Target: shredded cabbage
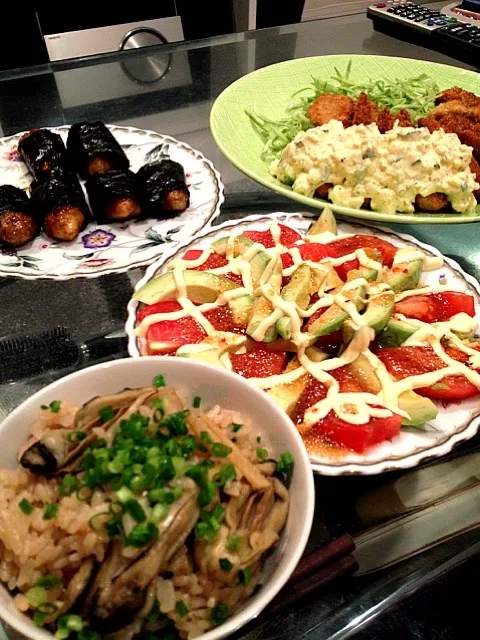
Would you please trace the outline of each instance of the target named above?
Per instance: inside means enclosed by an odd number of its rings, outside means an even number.
[[[428,111],[434,107],[434,102],[440,91],[434,79],[425,74],[413,78],[403,79],[377,79],[361,83],[350,80],[352,61],[349,62],[344,73],[335,68],[335,74],[326,79],[312,77],[311,84],[293,93],[291,105],[286,108],[286,116],[278,120],[273,120],[257,112],[254,108],[244,110],[250,119],[253,127],[264,143],[261,158],[268,163],[276,159],[286,145],[294,139],[298,132],[309,129],[313,126],[306,113],[307,109],[320,94],[327,93],[339,93],[356,99],[363,91],[374,102],[382,106],[388,106],[394,114],[403,108],[408,110],[414,122],[426,115]]]

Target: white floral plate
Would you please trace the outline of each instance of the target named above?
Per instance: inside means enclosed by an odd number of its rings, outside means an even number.
[[[480,404],[478,396],[458,403],[450,403],[447,407],[438,402],[438,417],[426,425],[425,429],[402,428],[401,433],[391,441],[384,442],[372,448],[364,454],[349,452],[334,458],[327,454],[308,451],[313,470],[323,475],[369,475],[413,467],[426,459],[440,457],[451,451],[454,446],[473,437],[480,427]],[[137,285],[137,289],[166,269],[166,263],[184,253],[186,248],[206,247],[213,241],[234,229],[239,232],[246,229],[266,229],[273,218],[296,229],[301,233],[305,233],[311,223],[311,216],[299,214],[276,213],[268,216],[251,216],[240,221],[231,221],[218,226],[196,237],[194,241],[180,243],[177,247],[168,249],[159,261],[149,267],[144,277]],[[480,319],[480,286],[476,280],[464,272],[458,264],[449,258],[444,258],[445,263],[441,270],[424,273],[421,282],[425,284],[438,284],[439,278],[446,278],[448,285],[456,289],[470,293],[476,299],[477,319]],[[369,234],[373,233],[397,246],[418,246],[428,255],[441,256],[440,252],[431,246],[420,242],[411,236],[392,232],[388,229],[340,222],[339,233]],[[144,355],[143,341],[135,337],[136,314],[139,303],[132,299],[128,306],[128,316],[126,327],[129,355],[136,357]]]
[[[166,220],[151,219],[99,225],[93,221],[73,242],[60,242],[52,240],[42,233],[20,249],[0,249],[0,276],[15,276],[27,279],[49,278],[59,280],[74,278],[92,278],[107,274],[123,272],[133,268],[150,264],[162,254],[166,247],[175,246],[181,241],[208,227],[220,212],[220,207],[224,199],[224,190],[220,175],[209,160],[188,145],[169,136],[133,127],[108,126],[123,148],[131,163],[131,168],[135,173],[144,163],[169,156],[184,167],[190,192],[190,207],[179,216]],[[33,178],[17,152],[17,145],[22,132],[0,140],[0,184],[12,184],[21,188],[28,188]],[[51,127],[66,140],[69,126]]]

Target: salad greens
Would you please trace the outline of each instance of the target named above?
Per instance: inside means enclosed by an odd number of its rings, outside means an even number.
[[[250,119],[253,127],[264,142],[262,160],[270,162],[277,158],[285,146],[294,139],[298,132],[312,128],[313,124],[307,116],[307,108],[323,93],[337,93],[356,99],[363,92],[374,102],[383,107],[389,107],[394,114],[403,108],[408,110],[414,122],[425,115],[434,105],[434,101],[440,90],[434,79],[425,74],[406,79],[388,78],[357,82],[350,79],[352,66],[351,60],[343,73],[335,67],[335,74],[325,79],[313,77],[311,84],[295,92],[283,118],[274,120],[260,114],[254,109],[246,109],[245,112]]]

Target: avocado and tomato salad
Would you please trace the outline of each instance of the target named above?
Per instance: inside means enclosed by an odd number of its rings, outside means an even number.
[[[144,354],[193,358],[232,370],[248,379],[275,399],[293,420],[311,451],[319,445],[362,453],[384,441],[394,439],[403,427],[418,428],[436,418],[438,411],[435,401],[456,402],[480,394],[480,341],[476,340],[475,300],[472,295],[440,284],[432,286],[420,283],[423,272],[440,269],[444,261],[413,246],[398,246],[373,234],[339,234],[333,214],[327,207],[304,235],[286,225],[271,222],[268,229],[233,228],[230,232],[167,262],[163,272],[138,289],[133,297],[139,302],[135,333],[144,346]]]

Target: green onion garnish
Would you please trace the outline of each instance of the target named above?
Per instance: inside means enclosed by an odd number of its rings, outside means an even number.
[[[59,488],[59,492],[60,496],[70,496],[77,488],[77,481],[75,477],[71,474],[67,474],[63,478]]]
[[[156,524],[165,519],[169,512],[170,506],[164,503],[157,503],[154,507],[150,516],[148,520]]]
[[[35,507],[34,506],[31,502],[24,498],[18,504],[19,509],[24,513],[24,514],[29,515],[33,512]]]
[[[230,570],[234,567],[231,561],[227,558],[221,558],[220,557],[219,562],[221,569],[227,572],[232,571]]]
[[[43,587],[48,590],[56,587],[60,586],[61,582],[57,576],[53,575],[45,575],[36,581],[34,586]]]
[[[211,444],[213,443],[213,440],[208,432],[204,431],[202,431],[200,435],[200,437],[201,441],[206,443]]]
[[[49,405],[49,407],[52,413],[59,413],[59,412],[61,408],[61,401],[57,400],[53,400]]]
[[[49,520],[54,519],[58,516],[59,510],[58,504],[50,503],[44,506],[43,513],[43,519],[45,520]]]
[[[37,609],[41,604],[47,602],[48,598],[46,589],[40,586],[34,586],[28,590],[26,594],[29,604]]]
[[[140,504],[136,499],[132,499],[134,500],[129,500],[124,503],[125,511],[137,522],[144,522],[146,519],[146,515],[144,510]]]
[[[211,448],[212,455],[216,457],[225,457],[229,455],[232,451],[232,448],[218,442],[214,442]]]
[[[192,403],[194,408],[199,408],[201,404],[201,398],[198,396],[196,396],[193,401],[193,403]]]
[[[177,612],[182,618],[189,614],[189,610],[188,608],[183,601],[177,601],[175,605],[175,608]]]
[[[52,615],[58,611],[58,606],[51,602],[46,602],[41,604],[37,607],[37,611],[44,614],[48,615]]]
[[[294,464],[294,460],[293,455],[289,452],[281,454],[280,459],[277,463],[276,468],[277,472],[282,472],[288,474],[292,471]]]
[[[260,447],[256,449],[256,451],[257,457],[261,460],[265,460],[267,459],[269,454],[268,453],[267,449],[263,448],[264,447]]]
[[[200,510],[200,521],[195,526],[195,531],[197,539],[211,543],[217,539],[218,532],[226,510],[218,504],[210,511]]]
[[[129,501],[135,499],[135,496],[133,492],[127,487],[123,486],[117,492],[117,497],[119,501],[123,504],[124,504]]]
[[[154,386],[158,388],[165,387],[166,383],[165,382],[164,376],[160,374],[161,375],[157,375],[154,379]]]
[[[125,541],[126,546],[132,546],[138,548],[142,547],[152,540],[157,538],[159,534],[158,527],[152,522],[145,522],[147,523],[137,524],[126,538]]]
[[[225,622],[229,615],[230,611],[228,605],[222,602],[220,602],[211,609],[210,619],[213,624],[217,626]]]
[[[236,471],[234,466],[232,463],[228,463],[221,468],[220,471],[213,476],[213,482],[219,487],[224,487],[228,481],[236,478]]]
[[[84,431],[76,430],[78,431],[73,431],[67,434],[66,439],[69,443],[78,443],[85,439],[87,435]]]
[[[242,429],[244,425],[242,424],[240,424],[232,423],[232,429],[234,433],[236,433]]]
[[[200,507],[205,507],[209,505],[215,495],[216,487],[215,483],[213,482],[207,482],[202,488],[198,496],[197,502]]]
[[[101,419],[103,423],[106,423],[110,421],[114,418],[115,414],[114,410],[112,406],[108,406],[99,410],[99,414]]]
[[[250,581],[252,574],[252,569],[248,567],[244,569],[239,571],[239,583],[242,585],[247,586]]]
[[[186,418],[189,414],[189,410],[185,410],[170,414],[162,421],[162,426],[166,426],[172,436],[186,435],[188,433],[188,429],[186,423]]]
[[[34,611],[33,620],[34,624],[41,629],[44,625],[47,615],[37,610]]]
[[[241,544],[242,540],[242,536],[238,535],[233,535],[228,538],[226,545],[226,547],[229,552],[233,552],[237,551]]]

